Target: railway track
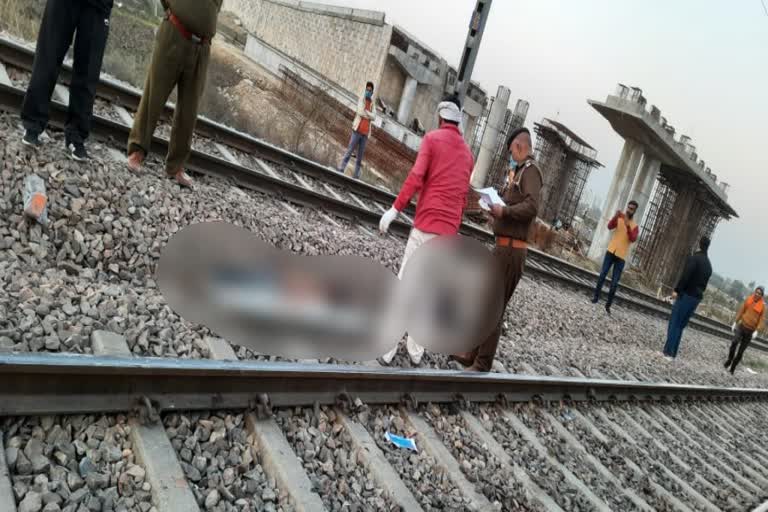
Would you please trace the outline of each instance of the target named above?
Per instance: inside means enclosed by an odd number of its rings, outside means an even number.
[[[194,150],[188,165],[192,171],[230,178],[239,185],[284,198],[288,202],[311,206],[346,219],[376,227],[381,214],[391,205],[395,196],[390,192],[343,175],[334,170],[202,117],[197,124],[198,137],[207,141],[206,151]],[[138,107],[141,91],[104,77],[96,92],[110,114],[96,115],[93,124],[95,134],[112,140],[123,146],[128,137],[131,114]],[[597,277],[595,273],[532,248],[529,252],[527,270],[541,276],[568,284],[586,292],[592,290]],[[616,302],[652,315],[668,318],[671,308],[666,302],[625,285],[620,285]],[[30,72],[34,57],[33,49],[0,37],[0,63]],[[728,325],[697,314],[691,322],[691,327],[729,340],[732,336]],[[18,111],[23,97],[23,89],[0,84],[0,102],[5,109]],[[460,229],[462,233],[485,242],[492,242],[492,232],[472,222],[465,222]],[[412,205],[392,225],[392,230],[399,236],[406,236],[412,225],[413,209]],[[54,102],[52,106],[52,124],[61,126],[67,112],[62,104]],[[152,150],[164,154],[167,148],[167,140],[155,136]],[[768,353],[768,341],[759,338],[750,346]],[[65,64],[61,79],[64,84],[69,84],[71,68]],[[172,116],[173,106],[168,104],[165,112],[166,120]]]
[[[111,356],[125,341],[117,341],[94,356],[56,355],[0,355],[0,422],[10,463],[0,470],[0,508],[5,511],[46,494],[35,490],[45,474],[52,474],[48,492],[65,496],[60,503],[87,502],[93,511],[107,499],[99,475],[136,486],[139,503],[124,510],[190,511],[203,510],[547,510],[750,511],[768,496],[768,454],[764,424],[768,416],[768,390],[549,377],[292,364],[128,358]],[[61,464],[63,449],[54,439],[75,423],[89,448],[71,454],[77,463]],[[54,475],[90,466],[78,495],[56,482]],[[117,431],[126,437],[112,460],[98,457],[110,451],[109,434]],[[384,437],[389,433],[412,439],[418,452],[396,447]],[[28,464],[22,465],[19,453],[29,453]],[[93,443],[97,430],[108,433]],[[135,504],[120,494],[121,504]]]
[[[113,337],[111,345],[93,344],[96,356],[0,354],[0,452],[0,511],[140,510],[146,512],[213,510],[613,510],[740,511],[753,509],[768,497],[768,453],[764,425],[768,415],[768,390],[614,380],[497,374],[484,375],[430,370],[397,370],[372,367],[239,362],[227,345],[206,361],[132,358],[124,339]],[[239,185],[373,227],[395,196],[203,118],[189,168],[197,172],[227,177]],[[99,88],[101,114],[94,119],[95,134],[123,146],[139,92],[105,79]],[[529,271],[589,291],[596,275],[538,251],[531,251]],[[665,302],[623,286],[619,301],[651,314],[669,315]],[[0,40],[0,61],[23,70],[31,68],[31,50]],[[18,111],[24,90],[0,84],[0,106]],[[729,338],[727,326],[699,316],[696,328]],[[384,438],[386,432],[414,439],[419,452],[397,448]],[[461,232],[487,242],[492,235],[479,225],[464,224]],[[413,209],[392,226],[399,237],[408,235]],[[53,103],[52,123],[61,126],[66,112],[61,103]],[[164,154],[168,142],[156,136],[152,149]]]

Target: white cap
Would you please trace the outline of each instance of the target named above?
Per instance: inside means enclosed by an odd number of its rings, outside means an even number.
[[[438,106],[438,113],[439,117],[447,121],[458,123],[462,122],[462,112],[456,104],[447,100],[446,102],[441,102]]]

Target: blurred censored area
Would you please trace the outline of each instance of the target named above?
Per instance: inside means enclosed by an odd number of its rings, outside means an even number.
[[[498,320],[503,305],[502,287],[493,270],[494,260],[486,248],[478,242],[461,237],[436,238],[421,247],[409,261],[401,281],[389,270],[376,262],[357,256],[303,256],[280,250],[261,240],[247,230],[225,223],[216,222],[192,225],[177,233],[165,247],[157,268],[157,282],[169,306],[187,321],[203,325],[235,344],[246,347],[257,353],[296,359],[314,359],[331,357],[347,361],[373,360],[386,352],[408,331],[419,344],[434,352],[451,353],[470,350],[487,336]]]

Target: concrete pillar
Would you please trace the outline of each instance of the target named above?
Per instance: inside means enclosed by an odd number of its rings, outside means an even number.
[[[618,209],[624,210],[643,156],[643,147],[638,143],[628,139],[625,144],[606,198],[605,204],[588,253],[589,258],[599,262],[603,260],[612,234],[607,227],[608,223]]]
[[[661,162],[655,158],[645,155],[643,163],[638,173],[629,196],[630,200],[634,199],[639,204],[635,217],[636,222],[642,226],[643,216],[646,211],[651,198],[651,192],[660,172]]]
[[[486,182],[488,173],[493,162],[499,143],[499,137],[506,135],[502,133],[503,128],[511,91],[504,86],[500,86],[491,108],[481,143],[481,145],[471,179],[471,186],[478,188],[483,188]]]
[[[573,156],[569,156],[564,162],[560,171],[562,174],[562,179],[555,196],[549,199],[554,202],[554,208],[551,214],[553,218],[551,219],[544,219],[547,223],[551,220],[557,219],[562,221],[561,216],[561,211],[566,200],[572,175],[576,173],[576,166],[578,162],[577,158]]]
[[[668,285],[676,270],[678,255],[682,247],[688,243],[685,231],[691,209],[695,199],[695,192],[684,187],[676,197],[670,217],[670,222],[666,225],[660,242],[655,249],[656,253],[652,257],[652,261],[648,271],[649,275],[653,277],[658,276],[660,282]]]
[[[410,118],[417,90],[418,81],[414,77],[407,76],[406,78],[401,97],[398,112],[398,121],[402,124],[406,126]]]

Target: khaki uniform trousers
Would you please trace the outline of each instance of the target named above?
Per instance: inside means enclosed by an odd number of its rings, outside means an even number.
[[[507,306],[523,274],[528,250],[515,248],[496,246],[493,251],[499,277],[504,280],[504,308],[495,328],[481,344],[471,352],[471,356],[474,360],[474,364],[479,371],[487,372],[491,370],[496,352],[502,328],[504,315]]]
[[[172,23],[165,18],[158,30],[151,63],[140,104],[135,117],[128,144],[128,155],[140,149],[145,155],[149,153],[153,134],[166,103],[174,87],[178,87],[177,92],[178,100],[176,104],[168,153],[166,160],[166,174],[173,176],[184,167],[191,151],[192,139],[197,119],[199,102],[204,90],[210,55],[210,44],[198,44],[183,37]]]

